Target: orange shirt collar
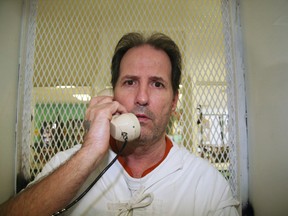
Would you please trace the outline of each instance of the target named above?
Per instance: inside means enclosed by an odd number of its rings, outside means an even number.
[[[141,177],[143,177],[150,173],[151,172],[159,165],[163,162],[169,153],[173,145],[170,139],[166,136],[165,138],[166,144],[165,152],[161,160],[157,163],[144,171]],[[126,163],[123,157],[119,155],[118,160],[128,174],[132,177],[133,177],[133,174],[130,168]],[[116,143],[114,139],[110,139],[110,143],[111,149],[115,152],[117,152],[118,149],[117,148]]]

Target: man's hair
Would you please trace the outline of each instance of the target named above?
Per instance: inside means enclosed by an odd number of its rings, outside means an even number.
[[[138,47],[146,44],[151,46],[156,49],[163,50],[169,57],[171,64],[172,68],[171,75],[171,81],[174,94],[178,92],[180,81],[181,83],[181,75],[182,65],[181,54],[179,49],[176,43],[169,37],[162,33],[154,33],[148,37],[146,37],[140,33],[133,32],[125,35],[120,39],[115,49],[114,54],[112,59],[111,70],[112,77],[111,79],[111,83],[114,88],[119,77],[120,69],[120,64],[123,57],[128,50],[134,47]]]

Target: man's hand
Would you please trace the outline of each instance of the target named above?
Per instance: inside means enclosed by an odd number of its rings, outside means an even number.
[[[91,161],[91,164],[93,164],[92,169],[95,169],[99,162],[104,156],[109,148],[110,132],[110,123],[113,114],[118,113],[126,113],[127,111],[125,107],[124,107],[116,101],[113,100],[113,97],[109,96],[101,96],[92,98],[86,111],[84,125],[86,133],[84,137],[84,142],[81,150],[88,150],[89,154],[86,159]]]

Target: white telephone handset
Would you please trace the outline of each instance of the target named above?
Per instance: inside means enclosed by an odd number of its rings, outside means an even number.
[[[140,124],[136,116],[132,113],[123,113],[125,114],[114,115],[110,123],[110,133],[113,138],[119,141],[125,142],[123,135],[123,133],[125,133],[127,138],[127,141],[132,141],[136,139],[140,136]],[[107,89],[105,89],[101,91],[97,94],[98,96],[102,95],[103,96],[113,96],[113,92],[111,88]]]

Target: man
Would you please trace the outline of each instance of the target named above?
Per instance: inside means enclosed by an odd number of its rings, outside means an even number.
[[[157,33],[147,38],[138,33],[130,33],[122,37],[116,47],[112,62],[112,84],[115,96],[100,96],[92,99],[86,112],[85,120],[91,126],[85,136],[83,145],[58,154],[44,168],[37,181],[13,199],[4,204],[2,208],[11,214],[13,207],[21,210],[22,215],[49,215],[63,208],[78,194],[82,192],[115,156],[123,144],[110,138],[110,122],[114,114],[131,112],[135,114],[141,124],[141,133],[138,139],[128,143],[123,152],[116,162],[80,201],[68,211],[69,215],[195,215],[238,215],[235,206],[239,203],[233,199],[229,186],[221,174],[207,162],[191,154],[185,149],[172,142],[165,134],[165,130],[172,112],[176,109],[181,73],[181,56],[177,45],[167,36]]]

